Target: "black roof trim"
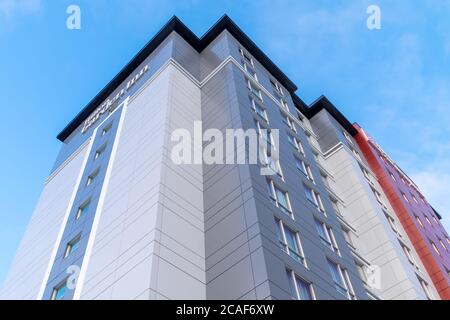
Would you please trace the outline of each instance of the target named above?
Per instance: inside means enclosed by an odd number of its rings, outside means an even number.
[[[271,61],[242,30],[226,15],[223,15],[200,39],[174,15],[166,24],[124,68],[95,96],[57,136],[60,141],[63,141],[111,94],[167,37],[174,31],[184,38],[194,49],[200,52],[210,44],[222,31],[226,30],[236,38],[252,55],[257,60],[290,92],[294,93],[297,89],[296,85]]]
[[[440,214],[434,209],[435,208],[431,206],[432,209],[434,213],[438,218],[440,220],[442,220],[442,218]]]
[[[332,104],[326,96],[321,95],[318,99],[311,103],[308,107],[303,110],[304,106],[298,104],[297,99],[298,99],[305,105],[301,99],[297,97],[294,101],[299,109],[310,119],[318,113],[323,109],[327,110],[342,126],[347,132],[353,136],[357,135],[357,131],[349,120]]]

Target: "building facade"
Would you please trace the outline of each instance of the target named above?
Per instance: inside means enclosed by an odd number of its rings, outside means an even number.
[[[441,298],[446,300],[450,299],[450,257],[449,253],[450,245],[450,239],[446,231],[440,222],[441,216],[427,201],[416,185],[408,176],[381,148],[374,140],[367,135],[361,127],[354,125],[358,132],[356,136],[356,140],[388,199],[391,204],[398,219],[406,232],[422,262]]]
[[[359,147],[358,130],[323,96],[308,107],[295,93],[297,86],[225,15],[202,37],[198,38],[175,16],[161,30],[130,62],[66,127],[57,137],[63,144],[19,248],[1,293],[4,299],[360,299],[439,299],[442,291],[419,246],[388,196],[363,147]],[[277,158],[266,151],[267,160],[258,164],[238,164],[174,163],[171,153],[174,143],[170,137],[175,130],[181,128],[194,136],[199,122],[202,130],[213,129],[223,132],[228,129],[278,130]],[[264,165],[275,172],[271,175],[260,175]],[[195,139],[188,144],[195,150],[199,145]]]

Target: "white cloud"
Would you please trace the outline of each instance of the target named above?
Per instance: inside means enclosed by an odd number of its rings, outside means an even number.
[[[450,219],[448,218],[450,205],[450,173],[446,172],[438,171],[432,168],[431,168],[418,172],[412,175],[412,179],[415,181],[430,203],[440,214],[443,218],[442,222],[446,230],[450,230]]]
[[[17,15],[32,15],[37,13],[41,11],[42,5],[42,0],[0,0],[0,26],[4,27],[8,25],[13,22]]]

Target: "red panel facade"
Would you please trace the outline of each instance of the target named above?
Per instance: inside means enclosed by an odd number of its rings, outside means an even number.
[[[418,188],[400,168],[386,155],[376,143],[367,136],[362,128],[355,124],[354,125],[358,132],[354,137],[381,186],[396,214],[412,243],[436,288],[441,298],[446,300],[450,300],[450,278],[449,274],[450,266],[450,239],[433,209],[428,203],[420,192]]]

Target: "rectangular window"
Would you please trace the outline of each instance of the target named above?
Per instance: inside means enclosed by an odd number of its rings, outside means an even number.
[[[356,158],[360,161],[362,161],[362,159],[359,153],[355,148],[351,148],[352,152]]]
[[[262,100],[262,97],[260,89],[256,87],[256,85],[249,79],[247,79],[247,84],[248,88],[253,95],[254,95],[261,100]]]
[[[330,260],[328,260],[329,269],[337,291],[345,296],[349,299],[355,299],[355,296],[353,292],[350,281],[348,277],[347,271],[341,267],[341,266]]]
[[[278,84],[278,82],[272,79],[270,79],[270,82],[273,88],[274,92],[275,93],[281,96],[285,95],[284,94],[282,87]]]
[[[389,171],[389,174],[391,178],[395,181],[397,181],[393,173]]]
[[[377,200],[381,205],[385,206],[384,202],[381,195],[377,190],[373,189],[372,190]]]
[[[89,210],[90,200],[89,200],[79,207],[76,215],[76,219],[78,219],[87,214],[88,210]]]
[[[243,60],[247,62],[252,66],[254,66],[254,64],[253,60],[250,55],[241,48],[240,51],[241,56],[245,59]]]
[[[408,261],[412,264],[410,265],[416,266],[416,263],[414,258],[410,249],[401,243],[400,244],[405,254],[408,259]]]
[[[316,219],[314,219],[315,221],[316,229],[323,244],[328,247],[334,252],[338,253],[339,255],[339,250],[332,229],[324,223]]]
[[[294,122],[287,114],[281,113],[283,121],[292,131],[297,132]]]
[[[300,170],[307,179],[313,182],[314,182],[314,180],[310,166],[307,164],[302,160],[296,157],[295,158],[296,166],[298,170]]]
[[[428,300],[433,300],[433,296],[430,290],[428,285],[425,281],[420,278],[418,278],[418,279],[423,290]]]
[[[274,158],[271,153],[269,148],[263,147],[263,153],[264,159],[261,160],[263,166],[267,167],[282,178],[283,178],[283,174],[281,168],[281,166],[279,160]]]
[[[386,212],[383,213],[385,214],[387,221],[388,219],[389,224],[391,228],[396,234],[400,235],[398,228],[395,221],[393,217],[391,216]]]
[[[304,184],[304,189],[307,200],[311,203],[320,211],[324,213],[325,212],[323,204],[321,198],[320,194],[309,187],[305,185]]]
[[[330,185],[328,175],[322,172],[321,173],[321,177],[323,182],[326,187],[331,188]]]
[[[99,169],[98,167],[96,170],[89,175],[86,182],[86,186],[89,186],[94,182],[98,175],[100,170]]]
[[[258,81],[257,75],[255,70],[254,70],[252,66],[251,67],[248,63],[244,63],[244,68],[249,75],[255,80]]]
[[[54,288],[53,289],[51,297],[51,300],[62,300],[64,297],[67,290],[67,280],[66,278],[63,282]]]
[[[103,153],[105,151],[106,147],[106,143],[104,144],[99,148],[97,150],[94,157],[94,160],[98,159]]]
[[[71,241],[67,243],[66,248],[64,254],[64,258],[68,257],[71,253],[76,251],[78,249],[80,242],[81,238],[81,234],[79,234],[73,239]]]
[[[352,145],[354,144],[353,140],[352,139],[348,133],[348,132],[344,130],[343,132],[344,136],[348,142]]]
[[[438,240],[442,247],[447,253],[448,251],[448,250],[446,246],[442,240],[438,238]]]
[[[280,98],[280,103],[285,110],[289,111],[289,107],[287,102],[282,98]]]
[[[434,251],[440,256],[441,256],[441,254],[439,250],[433,241],[430,241],[431,246],[432,246]]]
[[[103,136],[107,134],[110,130],[112,127],[112,123],[111,121],[108,125],[103,128],[102,133],[101,135]]]
[[[283,212],[292,218],[293,218],[292,211],[290,204],[289,197],[287,192],[282,190],[277,186],[274,184],[272,180],[267,180],[269,192],[270,197],[276,206],[280,208]]]
[[[411,203],[410,202],[408,198],[405,193],[401,192],[402,196],[407,203]]]
[[[360,168],[364,175],[366,179],[370,182],[372,182],[371,176],[368,170],[361,166],[360,167]]]
[[[260,138],[262,138],[267,145],[267,148],[271,150],[274,146],[273,140],[273,136],[271,131],[270,128],[267,128],[261,125],[261,123],[257,120],[255,118],[255,128]],[[264,132],[261,130],[265,130]]]
[[[417,199],[413,194],[412,197],[413,201],[417,204],[419,204],[418,200]]]
[[[249,97],[251,108],[253,111],[267,122],[268,122],[268,119],[267,114],[265,109],[259,102],[255,101],[255,99],[251,97]]]
[[[300,241],[299,235],[286,226],[284,224],[281,220],[275,218],[275,222],[277,226],[278,236],[282,250],[285,252],[297,261],[306,266],[303,252]]]
[[[339,203],[336,199],[330,198],[331,203],[333,208],[335,212],[336,213],[342,216],[342,214],[340,210]]]
[[[423,222],[421,220],[416,214],[415,217],[415,218],[418,224],[423,228],[424,228]]]
[[[286,269],[286,273],[288,278],[289,286],[290,284],[291,295],[292,299],[297,300],[315,300],[311,283],[299,277],[291,270]]]
[[[304,151],[303,146],[299,140],[292,135],[293,134],[288,133],[288,141],[296,150],[302,154],[304,154]]]

